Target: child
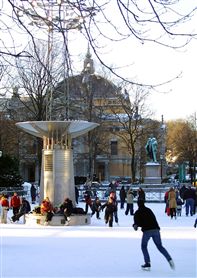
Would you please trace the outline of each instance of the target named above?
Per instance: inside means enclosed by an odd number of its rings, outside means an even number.
[[[177,216],[181,216],[182,210],[182,206],[184,203],[180,197],[178,197],[177,200],[177,206],[176,210],[177,212]]]

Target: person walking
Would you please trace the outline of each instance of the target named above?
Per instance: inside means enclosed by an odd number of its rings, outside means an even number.
[[[127,207],[126,205],[125,215],[128,215],[129,211],[131,216],[132,214],[133,216],[134,210],[134,206],[133,208],[134,204],[133,206],[134,200],[134,196],[135,198],[133,190],[131,188],[129,189],[128,189],[126,197]]]
[[[170,214],[171,219],[173,219],[173,216],[176,220],[176,209],[177,205],[176,198],[176,193],[174,189],[174,188],[171,187],[168,194],[168,200],[169,204]]]
[[[188,216],[190,212],[191,217],[192,216],[194,212],[194,206],[196,195],[195,197],[195,192],[193,188],[192,189],[190,184],[187,189],[185,191],[183,195],[183,200],[185,201],[186,215],[187,216]]]
[[[120,195],[120,209],[124,209],[124,207],[126,196],[126,192],[124,186],[122,186],[120,190],[119,197]]]
[[[155,216],[153,212],[150,208],[146,207],[144,203],[144,200],[138,200],[137,205],[138,203],[138,209],[134,214],[134,221],[133,226],[134,230],[138,231],[138,226],[139,228],[140,226],[143,233],[141,243],[141,248],[144,258],[145,264],[141,265],[142,269],[146,270],[150,270],[151,264],[151,262],[148,250],[148,243],[151,237],[153,241],[158,249],[167,260],[171,268],[174,269],[175,267],[174,263],[171,256],[170,255],[167,250],[163,247],[160,234],[160,228]]]
[[[2,195],[1,199],[0,203],[1,201],[1,223],[3,224],[7,224],[7,216],[9,208],[9,204],[8,197],[7,195]]]
[[[21,203],[21,200],[17,193],[18,192],[14,192],[13,196],[11,198],[10,203],[10,207],[12,207],[13,211],[13,215],[16,215],[19,211]]]

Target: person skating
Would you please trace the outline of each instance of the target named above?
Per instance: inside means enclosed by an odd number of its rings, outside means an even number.
[[[108,200],[105,204],[104,203],[101,207],[102,211],[105,207],[105,222],[106,224],[109,223],[109,227],[113,227],[113,219],[114,213],[116,210],[116,204],[115,204],[113,199],[110,196]]]
[[[92,211],[91,217],[92,216],[96,213],[96,218],[99,219],[100,219],[100,213],[101,203],[99,197],[96,197],[94,201],[93,200]]]
[[[148,251],[148,241],[152,238],[155,244],[158,249],[163,255],[167,260],[171,268],[174,269],[175,267],[174,263],[171,256],[170,255],[164,247],[163,247],[160,234],[160,228],[157,221],[155,216],[152,210],[145,206],[144,201],[145,200],[138,200],[137,205],[138,203],[138,209],[134,214],[134,222],[133,226],[134,230],[137,230],[140,226],[143,233],[141,244],[141,247],[144,258],[145,264],[140,267],[145,270],[150,270],[151,264],[150,257]]]

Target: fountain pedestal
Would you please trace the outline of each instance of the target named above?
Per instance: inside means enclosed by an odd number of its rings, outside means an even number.
[[[40,191],[41,199],[48,197],[55,207],[61,204],[66,197],[71,198],[75,207],[75,186],[74,181],[73,160],[72,143],[72,139],[84,134],[98,126],[98,124],[85,121],[33,121],[29,122],[20,122],[15,124],[26,132],[34,136],[39,137],[43,139],[43,144],[42,163],[41,170]]]

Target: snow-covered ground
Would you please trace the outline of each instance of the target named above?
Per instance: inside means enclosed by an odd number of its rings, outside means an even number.
[[[96,278],[100,277],[104,278],[155,277],[197,277],[197,230],[193,227],[196,216],[186,217],[185,212],[183,207],[182,216],[172,220],[164,213],[165,203],[150,203],[145,204],[154,211],[161,228],[161,235],[163,244],[173,258],[176,268],[172,270],[165,259],[156,248],[152,240],[149,243],[149,250],[151,258],[151,271],[142,271],[140,265],[144,263],[140,245],[142,234],[140,230],[134,231],[132,227],[133,220],[132,216],[124,216],[124,210],[119,210],[119,227],[115,223],[113,228],[105,226],[103,218],[104,212],[101,213],[101,220],[97,220],[94,214],[91,220],[91,224],[87,226],[68,226],[54,227],[22,224],[22,218],[21,223],[15,224],[10,223],[6,224],[0,224],[0,277],[3,278],[62,278],[66,277],[73,278]],[[83,202],[78,205],[84,207]],[[13,213],[9,211],[10,217]],[[135,210],[137,206],[135,203]]]

